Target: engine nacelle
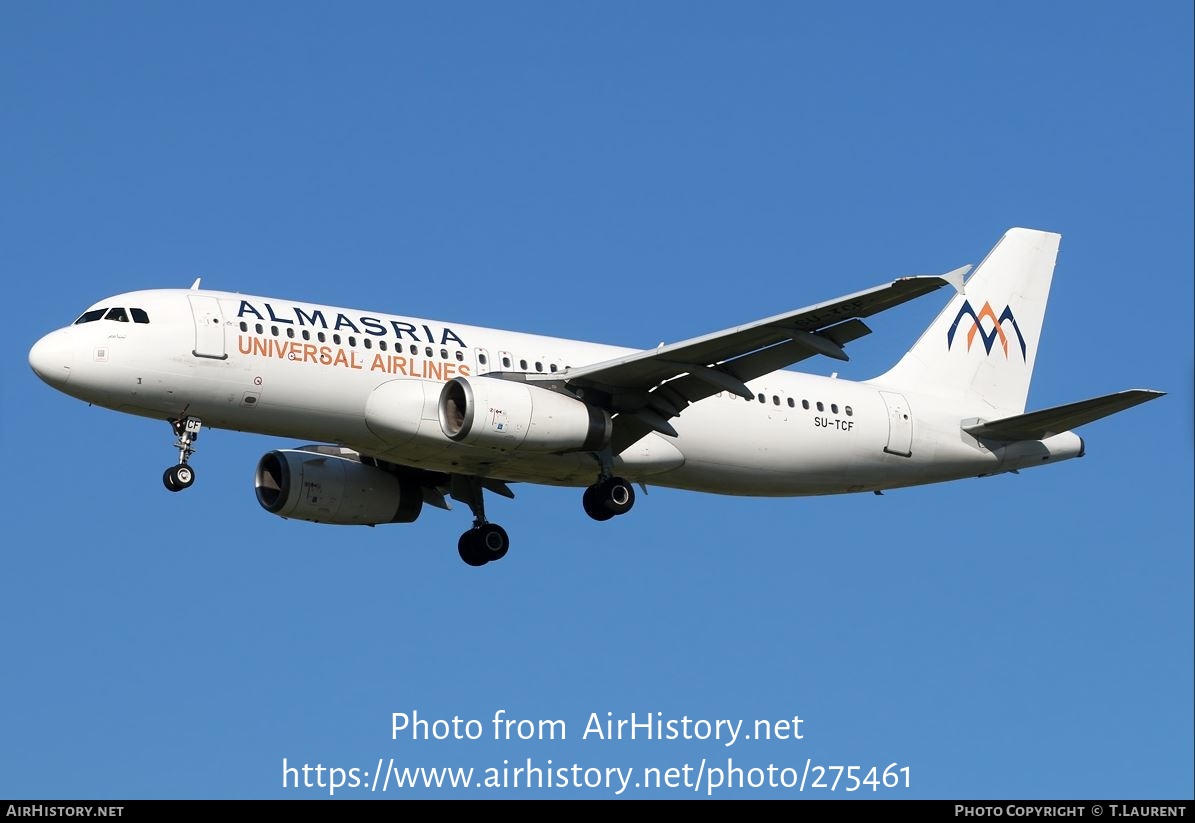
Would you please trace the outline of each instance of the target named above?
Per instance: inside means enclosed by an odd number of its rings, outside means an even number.
[[[451,379],[441,390],[438,407],[441,429],[446,436],[457,442],[509,452],[517,450],[548,453],[599,450],[610,442],[612,428],[611,417],[606,411],[592,407],[575,398],[526,383],[482,376]]]
[[[404,481],[383,469],[361,463],[354,452],[333,447],[307,447],[293,450],[276,450],[263,455],[256,468],[255,485],[257,498],[263,509],[282,517],[339,525],[369,525],[412,522],[418,517],[423,503],[422,492],[417,484]]]

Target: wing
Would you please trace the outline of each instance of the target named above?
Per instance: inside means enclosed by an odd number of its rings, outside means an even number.
[[[613,450],[617,454],[653,430],[676,437],[669,419],[680,414],[686,406],[725,390],[749,399],[753,396],[746,382],[818,354],[847,361],[844,345],[871,332],[861,319],[901,304],[950,284],[961,290],[963,277],[970,265],[944,275],[907,277],[830,301],[766,318],[752,323],[550,375],[525,375],[529,382],[564,384],[586,401],[614,412]]]

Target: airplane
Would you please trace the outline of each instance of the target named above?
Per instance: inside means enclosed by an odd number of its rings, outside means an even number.
[[[504,558],[511,542],[505,530],[485,516],[484,492],[513,497],[511,482],[583,487],[582,508],[599,522],[627,514],[635,503],[635,483],[718,494],[780,497],[869,492],[1010,472],[1084,456],[1085,442],[1071,430],[1165,394],[1138,388],[1031,412],[1024,410],[1060,241],[1057,233],[1010,228],[967,280],[970,265],[940,276],[908,276],[829,301],[683,341],[641,350],[280,299],[192,288],[136,291],[105,298],[84,311],[73,324],[43,336],[29,351],[30,367],[49,386],[91,404],[171,423],[179,462],[164,471],[163,485],[174,493],[192,486],[196,475],[190,460],[202,428],[239,430],[315,443],[266,452],[257,463],[254,486],[260,506],[274,515],[326,524],[369,525],[413,522],[426,505],[450,509],[449,497],[470,507],[474,524],[458,539],[458,554],[473,567]],[[912,348],[885,374],[860,382],[790,371],[787,367],[814,356],[846,360],[845,346],[871,332],[863,319],[948,285],[956,292]]]

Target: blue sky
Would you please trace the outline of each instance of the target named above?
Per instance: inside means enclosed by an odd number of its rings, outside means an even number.
[[[374,771],[379,759],[419,767],[642,767],[909,766],[910,786],[877,795],[931,798],[1192,798],[1193,793],[1192,344],[1192,13],[1191,4],[726,3],[178,4],[7,4],[0,13],[1,268],[8,291],[3,379],[3,502],[0,796],[59,798],[319,798],[329,790],[282,788],[282,762]],[[627,517],[599,525],[582,514],[579,490],[528,487],[488,508],[514,539],[508,558],[475,571],[454,550],[468,512],[429,510],[415,524],[365,529],[282,521],[257,506],[251,480],[258,456],[289,441],[212,430],[198,442],[196,487],[172,496],[160,484],[173,453],[166,425],[96,408],[51,391],[27,367],[29,345],[105,295],[141,288],[186,286],[199,274],[210,287],[635,346],[682,339],[885,282],[977,262],[1010,225],[1055,230],[1064,235],[1029,405],[1035,409],[1132,387],[1164,389],[1168,397],[1084,428],[1086,458],[1017,475],[873,495],[782,500],[732,499],[652,488]],[[803,720],[801,741],[582,740],[588,717]],[[847,363],[806,361],[808,371],[867,379],[895,362],[943,304],[936,294],[876,318]],[[509,718],[565,720],[566,741],[392,740],[392,713],[489,721],[499,709]],[[375,797],[610,797],[612,789],[412,790]],[[719,797],[847,796],[762,787],[717,791]],[[629,788],[623,797],[693,797],[692,790]]]

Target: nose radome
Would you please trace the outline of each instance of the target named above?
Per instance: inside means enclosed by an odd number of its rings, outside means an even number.
[[[70,378],[73,359],[73,349],[68,330],[64,329],[50,333],[34,344],[29,353],[29,363],[36,374],[46,383],[55,387],[65,386]]]

